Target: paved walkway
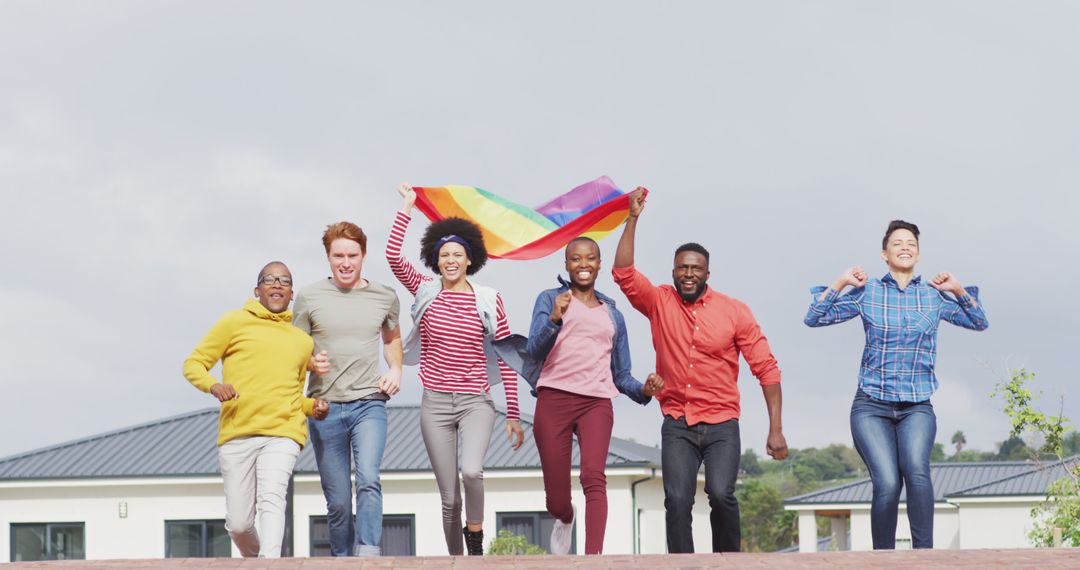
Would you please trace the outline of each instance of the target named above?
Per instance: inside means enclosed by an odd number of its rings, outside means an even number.
[[[258,569],[281,570],[385,569],[424,570],[439,568],[540,570],[571,569],[663,570],[668,569],[778,569],[821,570],[837,568],[866,569],[903,568],[910,570],[937,569],[973,569],[1016,568],[1048,570],[1080,569],[1080,549],[1032,549],[1028,550],[947,550],[879,552],[838,552],[807,554],[760,554],[626,555],[610,555],[594,557],[573,556],[489,557],[406,557],[367,559],[304,558],[269,560],[229,558],[198,559],[26,562],[6,565],[4,569],[19,570],[36,568],[141,570],[146,569],[179,570],[201,568],[254,570]]]

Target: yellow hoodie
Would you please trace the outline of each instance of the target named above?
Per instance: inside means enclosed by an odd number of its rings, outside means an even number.
[[[288,437],[304,447],[307,437],[305,417],[312,414],[315,399],[303,397],[306,367],[313,350],[313,339],[292,324],[292,311],[275,314],[254,299],[249,299],[242,310],[230,311],[217,322],[184,363],[183,375],[196,387],[207,393],[217,381],[208,371],[221,359],[223,382],[233,386],[239,397],[221,404],[218,446],[236,437],[259,435]]]

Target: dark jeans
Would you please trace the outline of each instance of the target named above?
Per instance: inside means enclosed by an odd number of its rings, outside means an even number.
[[[906,501],[913,548],[933,548],[934,493],[930,473],[930,456],[936,433],[936,418],[931,402],[890,402],[875,400],[858,389],[851,408],[850,423],[855,446],[867,467],[872,481],[871,528],[874,549],[894,549],[895,545],[899,500],[902,487],[906,488]]]
[[[712,552],[736,552],[740,550],[741,536],[739,506],[734,493],[739,466],[741,442],[738,421],[733,419],[719,424],[699,423],[689,427],[684,417],[676,420],[664,415],[662,427],[662,469],[665,498],[667,542],[669,553],[694,553],[694,547],[691,527],[693,506],[696,493],[698,472],[703,462],[705,466],[705,488],[711,509]]]

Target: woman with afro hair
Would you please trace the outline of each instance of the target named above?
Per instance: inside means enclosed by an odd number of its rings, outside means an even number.
[[[493,353],[492,341],[511,335],[502,300],[497,291],[468,280],[488,261],[480,228],[461,218],[449,218],[429,225],[421,240],[421,261],[439,277],[424,276],[400,253],[416,196],[412,186],[402,185],[397,189],[404,201],[395,218],[386,249],[387,260],[396,278],[415,298],[411,310],[414,326],[405,344],[405,364],[420,365],[419,375],[424,388],[421,406],[421,432],[441,495],[444,535],[450,555],[483,555],[483,520],[484,506],[483,463],[497,416],[489,391],[492,384],[504,383],[507,409],[506,435],[516,451],[525,441],[518,407],[516,374]],[[461,519],[463,501],[466,516],[464,528]],[[464,481],[464,502],[458,475]]]

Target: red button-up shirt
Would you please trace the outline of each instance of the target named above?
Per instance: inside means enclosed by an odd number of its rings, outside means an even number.
[[[738,388],[739,356],[741,352],[761,385],[778,384],[781,380],[780,371],[766,339],[747,305],[710,288],[693,304],[685,303],[672,285],[655,286],[632,266],[613,269],[613,277],[633,306],[649,319],[656,353],[656,369],[666,385],[657,396],[664,414],[675,419],[685,416],[687,425],[702,423],[715,424],[740,417],[740,400]]]

